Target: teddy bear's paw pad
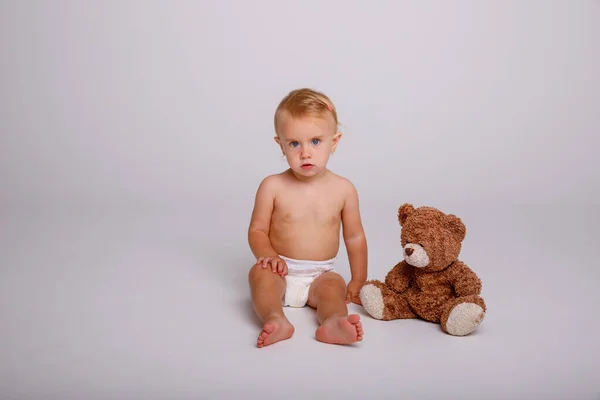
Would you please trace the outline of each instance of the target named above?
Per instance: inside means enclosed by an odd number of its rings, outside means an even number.
[[[464,336],[469,334],[475,330],[480,324],[483,319],[485,314],[481,306],[474,303],[461,303],[453,308],[448,317],[446,324],[446,329],[449,334],[457,336]]]
[[[371,284],[366,284],[368,285],[363,286],[360,292],[360,297],[363,307],[373,318],[378,319],[382,319],[384,310],[384,301],[381,289],[376,286]]]

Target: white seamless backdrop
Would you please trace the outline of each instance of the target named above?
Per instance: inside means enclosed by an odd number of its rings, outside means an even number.
[[[246,2],[39,2],[3,2],[2,11],[1,169],[2,205],[60,206],[66,203],[169,203],[209,197],[217,201],[226,196],[240,197],[254,191],[258,178],[283,168],[273,139],[272,114],[280,98],[293,88],[307,86],[327,92],[337,104],[345,135],[331,167],[356,182],[364,197],[388,197],[420,203],[453,202],[550,203],[581,202],[597,204],[599,189],[595,149],[598,144],[600,98],[599,83],[600,58],[595,43],[599,2],[371,2],[303,2],[301,6],[272,1]]]
[[[599,360],[597,307],[600,171],[597,153],[600,128],[600,1],[273,1],[8,1],[0,3],[0,376],[1,399],[94,398],[236,398],[242,389],[248,394],[295,397],[321,395],[363,398],[370,394],[395,397],[597,399]],[[273,111],[282,96],[298,86],[325,91],[336,103],[344,135],[329,167],[356,184],[369,243],[369,277],[381,279],[400,257],[396,211],[403,202],[436,207],[464,218],[468,232],[461,256],[482,278],[490,312],[477,335],[454,342],[433,326],[412,321],[378,323],[363,313],[366,340],[354,349],[318,346],[311,338],[315,320],[308,310],[287,311],[298,329],[293,340],[259,352],[252,346],[260,328],[249,307],[246,274],[253,260],[245,238],[256,189],[262,178],[287,167],[273,139]],[[263,370],[273,374],[273,386],[250,389]],[[298,384],[297,378],[314,369],[313,384]],[[286,368],[275,367],[274,357],[297,360]],[[339,270],[350,278],[342,245]]]

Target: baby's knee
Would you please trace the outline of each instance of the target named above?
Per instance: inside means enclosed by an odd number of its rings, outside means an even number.
[[[346,282],[342,276],[337,272],[333,271],[329,271],[324,274],[327,278],[327,279],[335,284],[338,284],[344,286],[346,285]]]
[[[255,280],[263,271],[264,270],[261,265],[254,264],[249,270],[248,275],[249,280]]]
[[[263,267],[262,264],[254,264],[250,269],[248,275],[249,280],[252,281],[261,279],[266,275],[272,276],[271,275],[277,276],[277,274],[271,271],[271,269],[267,267]]]
[[[346,283],[342,276],[335,272],[327,272],[321,276],[320,282],[317,284],[326,291],[344,290],[345,292]]]

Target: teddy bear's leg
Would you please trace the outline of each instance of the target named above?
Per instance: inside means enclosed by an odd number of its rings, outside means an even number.
[[[384,320],[403,319],[416,318],[416,316],[408,304],[404,296],[391,290],[383,283],[377,280],[373,280],[365,283],[361,289],[360,293],[360,297],[363,308],[375,319]]]
[[[440,323],[443,331],[454,336],[464,336],[473,332],[480,324],[485,317],[486,307],[484,300],[480,297],[476,295],[471,295],[452,299],[445,304],[441,314]]]

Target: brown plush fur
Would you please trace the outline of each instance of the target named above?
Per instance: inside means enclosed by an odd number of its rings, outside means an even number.
[[[479,296],[482,288],[481,280],[469,267],[458,259],[462,243],[466,234],[466,227],[459,218],[450,214],[446,214],[432,207],[422,207],[415,209],[411,204],[403,204],[398,211],[398,219],[402,229],[400,241],[407,255],[411,250],[404,248],[408,243],[420,245],[425,251],[430,262],[427,266],[420,268],[410,265],[404,260],[395,265],[387,274],[384,281],[372,280],[366,282],[361,291],[361,302],[367,311],[377,318],[384,320],[419,318],[440,324],[444,332],[459,335],[465,335],[471,332],[479,325],[486,311],[484,300]],[[480,307],[466,307],[470,313],[457,311],[452,323],[463,328],[448,331],[447,323],[450,315],[455,306],[466,303],[475,304]],[[381,297],[378,290],[365,289],[370,285],[380,289]],[[375,301],[372,293],[377,294]]]

